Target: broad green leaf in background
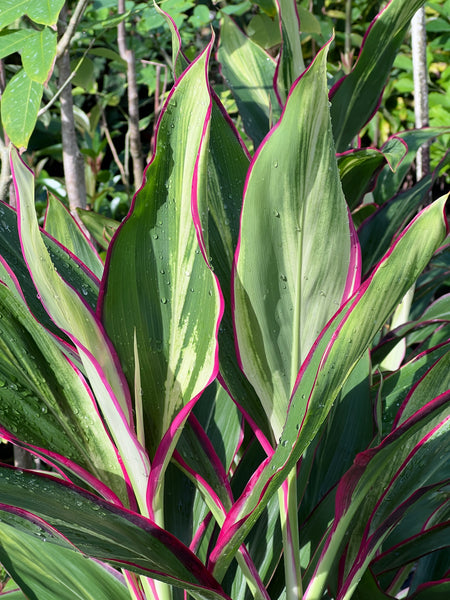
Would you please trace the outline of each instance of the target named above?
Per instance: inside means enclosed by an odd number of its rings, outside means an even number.
[[[29,77],[26,71],[23,69],[12,77],[4,91],[0,104],[2,123],[12,143],[19,148],[26,148],[30,137],[35,126],[43,91],[43,84],[33,80]]]
[[[278,102],[273,89],[273,80],[275,73],[275,63],[272,57],[246,36],[230,17],[224,15],[222,21],[218,59],[221,65],[222,73],[233,93],[247,134],[253,140],[255,149],[257,148],[271,127],[271,121],[276,122],[279,116]]]
[[[56,24],[60,12],[64,4],[64,0],[47,0],[44,2],[37,2],[34,0],[19,0],[18,4],[23,5],[25,9],[22,14],[27,14],[31,19],[37,23],[50,26]]]
[[[300,366],[323,327],[358,283],[358,253],[345,199],[342,193],[333,145],[327,95],[326,48],[319,53],[314,62],[292,89],[281,119],[259,150],[251,166],[246,184],[234,283],[235,322],[239,356],[243,369],[256,391],[272,425],[276,439],[280,436],[288,405]]]
[[[107,331],[115,345],[129,383],[133,387],[135,368],[133,349],[134,332],[136,332],[147,445],[152,456],[178,411],[200,393],[210,380],[216,367],[216,337],[222,305],[216,278],[206,262],[197,235],[202,236],[201,221],[207,213],[206,198],[206,148],[211,107],[211,100],[206,78],[206,65],[210,50],[209,46],[186,70],[167,100],[158,127],[155,154],[146,172],[145,183],[135,198],[131,211],[114,238],[109,250],[103,283],[102,318]]]
[[[23,50],[29,39],[35,36],[36,32],[23,29],[14,30],[10,30],[4,31],[0,38],[0,58],[2,59],[11,54]]]
[[[331,113],[334,137],[337,151],[342,152],[348,149],[353,139],[372,116],[376,108],[390,72],[396,54],[403,40],[411,19],[417,10],[424,4],[426,0],[391,0],[375,19],[367,33],[357,61],[351,73],[338,82],[330,92],[331,105]]]
[[[422,211],[399,238],[368,279],[358,291],[326,326],[300,371],[298,379],[289,407],[281,440],[272,457],[264,462],[228,515],[210,559],[214,575],[220,579],[223,575],[233,556],[269,500],[313,439],[327,415],[339,391],[353,368],[369,346],[370,342],[428,262],[433,253],[447,234],[447,223],[444,216],[445,200],[445,196]]]
[[[122,509],[84,491],[53,479],[4,467],[0,471],[0,487],[2,491],[2,522],[7,523],[17,523],[18,516],[27,521],[22,527],[43,544],[56,544],[55,548],[68,548],[73,547],[84,554],[119,567],[159,579],[175,585],[185,587],[196,599],[215,600],[227,598],[219,586],[196,556],[172,535],[159,528],[151,521],[135,513]]]
[[[56,33],[50,27],[45,27],[42,31],[34,32],[32,37],[28,39],[26,43],[21,50],[21,54],[23,67],[29,78],[36,82],[44,84],[50,76],[56,53]]]
[[[53,237],[72,253],[89,268],[100,281],[103,274],[103,264],[98,254],[92,244],[86,237],[75,220],[63,204],[53,195],[48,195],[48,207],[45,215],[44,230]]]

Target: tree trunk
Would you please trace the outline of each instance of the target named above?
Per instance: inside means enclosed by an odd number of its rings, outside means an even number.
[[[414,16],[411,22],[411,34],[412,56],[413,65],[415,124],[417,128],[427,127],[429,123],[428,91],[426,47],[425,10],[422,6]],[[416,161],[417,180],[419,180],[429,173],[430,167],[429,148],[429,144],[425,144],[418,150]]]
[[[127,64],[127,87],[128,109],[128,133],[133,171],[133,183],[136,190],[141,186],[143,178],[143,158],[139,127],[139,105],[137,84],[136,77],[136,70],[135,55],[133,51],[127,48],[126,37],[125,22],[123,21],[118,24],[118,47],[121,58],[125,60]],[[125,11],[125,0],[118,0],[118,13],[122,15]]]
[[[76,217],[76,207],[86,208],[86,192],[84,168],[84,160],[80,152],[77,141],[74,117],[72,92],[71,85],[67,85],[63,90],[60,97],[61,113],[61,126],[63,153],[63,162],[65,181],[70,210]],[[69,51],[67,47],[56,62],[58,69],[58,81],[60,88],[71,75]],[[61,38],[65,33],[67,21],[67,9],[65,5],[61,11],[58,23],[58,34]]]

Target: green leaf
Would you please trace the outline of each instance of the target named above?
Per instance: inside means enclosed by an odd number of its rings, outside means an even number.
[[[23,68],[16,74],[11,79],[8,83],[3,94],[1,104],[1,116],[3,125],[12,143],[19,148],[26,148],[30,137],[34,129],[36,123],[43,90],[43,84],[32,80]]]
[[[124,69],[126,69],[126,61],[116,52],[110,48],[94,46],[93,48],[90,48],[89,53],[91,55],[98,56],[109,59],[109,60],[113,61],[119,65]]]
[[[417,10],[424,4],[424,0],[392,0],[379,14],[373,22],[366,36],[357,61],[351,73],[340,81],[331,91],[330,96],[332,104],[331,111],[336,148],[339,153],[347,150],[352,140],[371,117],[376,109],[378,101],[390,72],[396,54],[403,40],[411,19]]]
[[[327,419],[323,426],[324,431],[317,445],[312,444],[307,453],[314,453],[314,459],[305,493],[300,510],[303,517],[301,521],[307,519],[327,493],[336,485],[341,477],[351,466],[356,455],[370,446],[374,436],[373,404],[369,393],[370,361],[369,353],[366,352],[350,374],[329,414]],[[342,435],[343,431],[352,432],[351,436]]]
[[[395,171],[407,152],[404,144],[394,136],[388,142],[381,150],[373,148],[365,148],[347,152],[342,154],[338,158],[338,162],[343,190],[351,211],[355,208],[362,199],[363,195],[372,189],[375,181],[376,176],[382,166],[387,163],[387,167],[392,171]]]
[[[64,0],[46,0],[45,2],[32,0],[2,0],[2,4],[0,14],[0,29],[12,23],[22,16],[26,14],[34,21],[43,25],[51,26],[56,24],[58,16],[64,3]]]
[[[35,32],[22,29],[17,30],[5,30],[0,33],[0,59],[4,58],[9,55],[13,53],[18,52],[22,49],[29,38],[35,35]]]
[[[60,12],[64,4],[64,0],[45,0],[45,2],[37,2],[33,0],[29,0],[27,9],[26,10],[26,14],[34,21],[41,24],[51,26],[56,24]]]
[[[32,313],[48,330],[67,341],[69,340],[55,325],[43,308],[40,298],[34,285],[21,252],[20,242],[18,234],[17,217],[15,210],[3,202],[0,206],[0,254],[2,258],[12,270],[18,282],[10,284],[11,290],[18,284]],[[76,289],[82,290],[84,298],[91,308],[95,308],[98,294],[98,286],[80,265],[62,248],[46,235],[40,234],[49,252],[56,269],[69,285]]]
[[[11,157],[12,172],[18,206],[19,222],[19,232],[23,254],[42,302],[52,319],[69,337],[76,347],[84,369],[95,395],[105,421],[121,456],[137,498],[143,510],[146,504],[147,483],[149,470],[148,459],[135,434],[129,392],[114,351],[96,315],[85,302],[82,290],[76,291],[60,277],[41,237],[36,217],[34,201],[34,181],[32,173],[21,160],[14,150]]]
[[[314,63],[291,90],[282,118],[261,147],[253,162],[247,179],[241,223],[241,235],[234,282],[235,322],[239,354],[243,369],[256,391],[271,423],[276,438],[280,437],[288,405],[300,366],[322,328],[339,307],[352,286],[356,264],[352,242],[352,232],[346,205],[342,192],[333,145],[327,95],[325,48],[317,57]]]
[[[251,40],[266,50],[267,50],[281,44],[281,34],[278,19],[274,19],[264,14],[257,14],[252,18],[247,27],[247,33]]]
[[[90,234],[94,237],[96,242],[105,250],[107,250],[112,237],[120,224],[118,221],[104,216],[104,215],[90,211],[77,208],[77,213],[84,225],[88,230]]]
[[[209,124],[211,99],[205,75],[208,54],[204,52],[185,72],[168,98],[159,123],[155,154],[146,172],[146,182],[135,198],[131,212],[118,230],[108,254],[102,306],[102,316],[105,327],[116,348],[131,388],[134,381],[135,365],[133,349],[134,331],[137,337],[147,444],[152,457],[177,412],[200,393],[209,381],[216,366],[216,332],[221,306],[217,282],[203,255],[196,231],[203,228],[202,220],[207,217],[206,196],[206,146]]]
[[[37,598],[41,600],[72,600],[77,597],[86,600],[129,600],[130,596],[127,587],[119,581],[118,577],[104,568],[97,562],[86,558],[79,553],[50,543],[45,543],[35,535],[0,521],[1,542],[0,547],[0,560],[3,565],[12,576],[29,598]],[[0,511],[0,515],[8,517],[7,513]]]
[[[300,23],[300,30],[302,34],[315,34],[322,35],[321,27],[319,19],[311,12],[307,9],[301,6],[297,5]]]
[[[31,4],[31,0],[2,0],[2,5],[0,13],[0,30],[9,25],[13,23],[25,13],[27,9],[29,4]]]
[[[326,326],[299,374],[297,385],[291,399],[281,440],[272,457],[261,466],[257,477],[252,481],[229,513],[215,548],[211,555],[211,563],[216,563],[213,571],[216,577],[221,578],[233,556],[271,497],[279,488],[290,471],[311,442],[326,418],[336,397],[353,368],[368,348],[373,338],[428,262],[435,250],[446,236],[447,228],[444,216],[445,196],[422,211],[402,235],[356,294]]]
[[[82,468],[114,490],[123,502],[127,502],[126,490],[122,472],[115,450],[100,418],[94,399],[80,373],[70,364],[48,332],[35,320],[25,304],[5,286],[0,285],[0,314],[2,315],[0,337],[0,424],[26,447],[33,449],[45,457],[47,450],[57,454],[50,458],[70,475],[84,479],[85,483],[96,485],[84,476]]]
[[[366,149],[357,150],[339,155],[338,162],[343,191],[350,209],[354,210],[363,198],[364,194],[368,192],[373,181],[376,172],[384,162],[384,158],[382,154],[379,150],[372,148],[364,148]]]
[[[45,218],[44,229],[89,268],[100,281],[103,273],[103,264],[98,254],[67,209],[55,196],[49,194],[48,201],[48,206]]]
[[[373,388],[373,395],[380,392],[383,403],[383,420],[382,425],[383,429],[382,433],[383,437],[390,431],[393,421],[398,410],[410,390],[417,381],[422,378],[428,369],[446,352],[450,351],[450,342],[417,357],[417,358],[409,362],[400,369],[390,375],[383,381]]]
[[[436,179],[442,165],[440,165],[434,172],[424,177],[411,188],[399,193],[390,201],[385,203],[372,215],[364,222],[358,230],[358,237],[361,245],[362,257],[362,273],[368,273],[373,266],[378,262],[389,247],[395,237],[409,221],[423,203],[426,195]],[[443,158],[443,164],[448,164],[450,160],[449,156]]]
[[[324,577],[335,560],[343,564],[340,549],[345,542],[345,568],[341,568],[341,580],[338,598],[347,600],[382,542],[410,506],[428,489],[438,489],[449,476],[448,445],[449,426],[448,419],[448,392],[446,396],[430,402],[433,395],[423,398],[423,406],[405,426],[394,432],[376,448],[364,452],[355,460],[355,464],[341,481],[337,494],[336,515],[332,533],[304,600],[320,597],[318,593],[323,585]]]
[[[419,130],[412,130],[396,134],[395,138],[401,139],[407,144],[408,150],[407,154],[396,170],[392,170],[386,165],[382,170],[377,179],[376,186],[373,193],[375,200],[379,205],[389,200],[398,192],[405,177],[409,170],[419,148],[423,144],[431,141],[441,135],[449,134],[450,128],[424,128]]]
[[[55,549],[72,548],[90,557],[185,588],[196,598],[207,600],[215,600],[227,598],[217,583],[198,559],[174,537],[140,515],[115,506],[88,493],[51,478],[2,467],[0,471],[0,485],[2,500],[2,521],[10,524],[16,529],[24,529],[43,544],[55,544]],[[22,525],[18,521],[18,517],[22,518]]]
[[[283,105],[294,82],[303,72],[305,68],[304,64],[300,39],[300,25],[296,5],[292,0],[277,0],[276,3],[280,22],[282,42],[281,51],[277,67],[277,94]]]
[[[273,79],[275,71],[275,64],[272,57],[249,39],[229,17],[225,15],[222,23],[218,59],[221,64],[223,74],[235,97],[246,132],[253,141],[256,149],[270,128],[272,120],[276,121],[279,115],[278,101],[273,91]]]
[[[33,36],[28,39],[21,52],[23,67],[29,78],[36,82],[43,84],[49,79],[53,66],[56,54],[56,32],[46,26],[42,31],[33,32]]]

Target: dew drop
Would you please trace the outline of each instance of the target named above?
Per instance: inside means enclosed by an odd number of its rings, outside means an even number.
[[[275,210],[273,210],[273,214],[276,218],[280,218],[280,214],[279,211]]]
[[[276,168],[278,168],[278,161],[275,160],[273,163],[273,167]]]
[[[163,304],[167,304],[167,298],[163,297],[161,299],[161,303]]]

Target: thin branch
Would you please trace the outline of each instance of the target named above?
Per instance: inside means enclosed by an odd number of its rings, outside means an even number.
[[[92,47],[95,42],[95,37],[89,45],[78,62],[75,68],[47,104],[43,108],[39,110],[38,114],[38,118],[40,117],[51,108],[66,87],[72,81],[81,65],[84,59],[89,51]]]
[[[56,57],[57,59],[61,57],[68,48],[71,40],[87,6],[90,0],[78,0],[77,6],[73,12],[66,29],[63,35],[58,42],[57,46]]]
[[[113,141],[110,133],[104,112],[102,110],[102,128],[106,138],[115,162],[120,172],[124,184],[128,189],[129,185],[128,178],[123,165],[120,159]]]

